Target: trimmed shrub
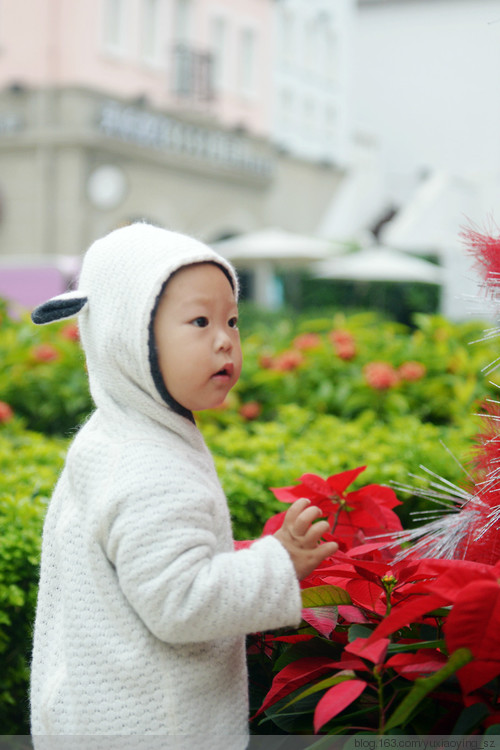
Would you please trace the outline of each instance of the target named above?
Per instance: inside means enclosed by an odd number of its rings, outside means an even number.
[[[28,713],[28,683],[33,621],[37,589],[41,531],[46,505],[64,458],[66,443],[60,439],[51,439],[35,433],[24,431],[18,423],[3,426],[0,432],[0,651],[3,666],[0,675],[0,725],[3,734],[29,734]]]

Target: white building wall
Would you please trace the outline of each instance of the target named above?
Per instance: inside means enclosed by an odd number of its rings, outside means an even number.
[[[457,175],[478,175],[496,172],[500,166],[500,99],[498,92],[500,73],[500,6],[497,0],[390,0],[359,0],[355,38],[353,119],[355,131],[366,133],[378,140],[388,181],[389,198],[399,203],[408,197],[424,171],[437,169]]]
[[[343,166],[348,162],[348,149],[350,130],[350,112],[352,29],[354,0],[307,0],[282,0],[275,4],[274,20],[275,34],[274,84],[272,137],[279,146],[302,158],[336,163]]]

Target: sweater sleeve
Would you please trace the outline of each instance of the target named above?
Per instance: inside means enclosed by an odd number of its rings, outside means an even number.
[[[270,536],[261,539],[247,549],[220,551],[220,534],[228,534],[226,529],[217,528],[221,523],[220,508],[221,503],[227,520],[226,499],[214,499],[213,485],[197,481],[193,475],[183,477],[165,491],[155,490],[139,499],[130,490],[109,524],[105,544],[105,552],[115,569],[119,585],[130,604],[152,633],[161,640],[172,643],[187,643],[241,635],[274,628],[299,625],[301,617],[300,587],[290,557],[278,540]]]

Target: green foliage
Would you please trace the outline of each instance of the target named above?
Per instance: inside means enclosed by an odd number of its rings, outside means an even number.
[[[48,326],[36,326],[26,317],[19,321],[12,320],[0,311],[0,358],[2,365],[0,372],[0,400],[9,404],[17,415],[24,418],[29,429],[50,434],[63,434],[75,429],[90,411],[91,405],[83,354],[79,345],[76,326],[72,323],[61,323]]]
[[[489,381],[481,373],[481,369],[496,357],[497,341],[480,341],[485,325],[478,320],[456,325],[439,316],[415,315],[415,329],[384,320],[374,313],[359,313],[349,317],[340,314],[314,319],[282,319],[275,327],[265,326],[258,328],[244,339],[244,375],[235,390],[240,402],[256,401],[261,405],[263,419],[274,419],[277,408],[285,402],[303,405],[317,413],[330,413],[349,421],[367,409],[373,410],[380,420],[388,422],[395,416],[414,415],[421,420],[441,424],[459,422],[465,413],[475,409],[477,402],[497,392],[498,375]],[[399,377],[398,383],[386,388],[375,388],[367,382],[366,367],[374,362],[382,362],[394,370],[396,377],[404,364],[416,362],[424,368],[424,376],[413,380]],[[340,332],[350,337],[354,351],[351,357],[341,356],[331,338]],[[296,337],[305,334],[316,334],[318,343],[308,350]]]
[[[214,456],[219,475],[229,500],[237,539],[248,539],[259,535],[266,520],[273,514],[285,509],[268,488],[291,485],[304,473],[314,473],[325,477],[358,466],[368,466],[359,479],[362,484],[395,482],[409,484],[409,471],[423,476],[419,487],[428,486],[431,478],[419,468],[423,466],[455,483],[462,483],[465,474],[453,456],[464,460],[469,452],[471,439],[478,429],[478,420],[466,414],[458,429],[447,426],[422,423],[412,415],[395,416],[389,424],[381,423],[373,411],[366,411],[348,422],[329,414],[317,415],[308,409],[290,404],[279,408],[274,422],[244,422],[243,418],[222,428],[212,422],[202,426],[206,441]],[[408,496],[399,513],[404,526],[411,527],[414,522],[409,514],[422,508],[424,501]]]
[[[303,307],[311,312],[321,305],[331,305],[333,300],[338,309],[353,311],[357,309],[374,310],[381,312],[389,318],[405,323],[411,323],[412,313],[417,310],[433,315],[439,307],[440,290],[438,286],[426,283],[377,281],[357,281],[309,278],[302,276],[300,301]]]
[[[66,445],[61,439],[51,439],[35,433],[26,432],[16,424],[0,429],[0,657],[3,665],[0,674],[0,725],[3,734],[29,734],[27,689],[31,646],[31,635],[37,587],[41,530],[47,501],[63,461]]]
[[[409,484],[409,473],[422,474],[421,465],[459,484],[465,476],[454,456],[464,462],[479,423],[472,415],[479,401],[496,390],[481,374],[481,368],[496,357],[496,342],[469,343],[480,338],[485,326],[479,322],[454,325],[438,316],[419,315],[410,328],[373,313],[357,313],[349,316],[333,311],[315,312],[315,317],[290,314],[282,316],[266,313],[255,316],[250,307],[243,305],[241,323],[244,352],[244,374],[224,408],[197,415],[198,422],[212,452],[229,501],[237,539],[256,537],[270,516],[284,509],[268,488],[293,484],[302,473],[310,472],[325,476],[358,466],[368,466],[361,476],[362,484],[395,482]],[[0,400],[14,411],[13,419],[0,410],[0,650],[5,667],[0,676],[0,725],[4,734],[26,734],[27,679],[42,523],[47,501],[63,462],[69,435],[92,410],[83,357],[73,323],[36,327],[27,319],[11,320],[0,303]],[[401,379],[389,387],[377,390],[366,381],[365,366],[380,360],[397,369],[406,362],[422,363],[426,374],[413,381]],[[355,343],[355,355],[344,359],[335,348],[331,332],[346,331]],[[423,501],[408,494],[398,512],[407,528],[413,523],[409,513],[422,508]],[[291,368],[263,367],[263,356],[276,363],[282,354],[291,354]],[[296,337],[307,333],[319,337],[312,348],[300,348]],[[253,418],[244,414],[249,401],[255,407]]]

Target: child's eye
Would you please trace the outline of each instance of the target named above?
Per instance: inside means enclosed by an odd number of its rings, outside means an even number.
[[[229,327],[236,329],[238,328],[238,319],[237,317],[233,317],[228,321]]]
[[[194,326],[202,328],[207,326],[208,324],[208,318],[204,316],[200,316],[192,321],[192,323]]]

